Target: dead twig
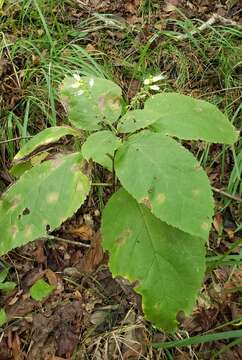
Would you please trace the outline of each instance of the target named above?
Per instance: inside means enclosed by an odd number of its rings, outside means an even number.
[[[33,137],[31,136],[26,136],[24,137],[16,137],[14,138],[1,141],[0,140],[0,145],[5,144],[7,143],[16,141],[24,139],[29,139]]]
[[[213,187],[212,186],[212,190],[217,193],[218,193],[223,196],[236,201],[241,202],[242,202],[242,198],[240,196],[234,195],[228,193],[223,190]]]
[[[210,18],[196,29],[193,30],[186,34],[183,34],[176,36],[177,41],[178,40],[182,40],[186,39],[190,36],[197,35],[195,34],[200,33],[211,26],[217,22],[219,22],[224,25],[234,26],[238,26],[238,23],[230,19],[225,18],[217,14],[213,14]]]
[[[47,238],[51,240],[55,240],[67,243],[73,245],[81,247],[88,247],[88,249],[91,245],[89,244],[77,241],[75,241],[67,239],[62,238],[55,236],[48,236]]]

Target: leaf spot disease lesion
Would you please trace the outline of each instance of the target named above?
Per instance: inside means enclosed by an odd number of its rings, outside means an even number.
[[[59,192],[52,192],[48,194],[47,195],[47,199],[46,197],[47,203],[52,204],[56,203],[58,201],[59,197]]]
[[[76,192],[80,193],[84,193],[84,188],[82,183],[80,182],[79,182],[76,187]]]
[[[195,198],[199,196],[200,194],[200,190],[198,189],[192,189],[192,196]]]
[[[105,97],[106,96],[102,95],[98,98],[98,107],[101,112],[103,112],[105,108]]]
[[[202,171],[202,166],[201,168],[200,164],[197,163],[194,167],[194,168],[196,172],[201,171]]]
[[[15,197],[12,202],[10,210],[13,211],[14,211],[21,202],[21,195],[20,197],[19,195]]]
[[[33,225],[31,224],[27,224],[29,225],[26,225],[24,232],[24,233],[26,237],[26,238],[30,238],[32,236],[33,230]]]
[[[119,98],[114,98],[116,99],[110,98],[109,98],[107,102],[108,107],[112,109],[114,111],[118,111],[120,106],[120,102]]]
[[[27,208],[25,208],[22,213],[23,216],[28,215],[30,214],[30,210]]]
[[[143,204],[150,209],[152,209],[152,204],[149,198],[147,197],[142,198],[139,202],[142,204]]]
[[[201,225],[201,228],[206,231],[209,229],[209,223],[205,222],[204,221]]]
[[[17,225],[16,224],[10,227],[10,233],[13,238],[15,238],[17,235],[19,231],[19,229]]]
[[[81,171],[81,167],[80,164],[74,164],[73,166],[72,164],[71,171],[72,173],[76,173]]]
[[[159,193],[157,196],[157,201],[160,205],[164,203],[166,201],[166,197],[164,193]]]
[[[132,234],[132,230],[130,229],[125,229],[118,237],[115,242],[118,246],[122,246],[125,245],[128,239]]]

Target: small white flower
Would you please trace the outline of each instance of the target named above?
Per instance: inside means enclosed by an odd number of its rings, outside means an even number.
[[[158,91],[160,90],[160,87],[157,85],[151,85],[150,88],[151,90]]]
[[[73,76],[75,80],[80,81],[81,79],[80,75],[78,74],[74,74]]]
[[[79,90],[76,95],[79,96],[81,96],[84,92],[84,90]]]
[[[152,79],[147,78],[143,81],[144,85],[150,85],[152,83]]]
[[[75,89],[80,87],[80,83],[78,82],[76,82],[72,84],[71,87]]]
[[[152,78],[152,81],[153,83],[158,81],[166,79],[165,78],[165,76],[161,74],[157,75]]]
[[[92,87],[93,87],[94,83],[94,79],[92,77],[89,81],[89,86]]]

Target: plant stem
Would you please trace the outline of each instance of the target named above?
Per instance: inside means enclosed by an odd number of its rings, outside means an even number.
[[[222,195],[233,200],[240,202],[242,202],[242,198],[239,196],[230,194],[220,189],[213,187],[212,188],[213,191]]]
[[[11,139],[0,141],[0,145],[5,144],[11,142],[13,142],[19,140],[32,138],[32,136],[26,136],[24,137],[16,137]]]
[[[113,185],[110,183],[93,183],[90,185],[95,186],[100,186],[109,187]]]

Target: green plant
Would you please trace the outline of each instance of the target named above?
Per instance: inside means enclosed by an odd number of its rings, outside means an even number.
[[[16,287],[16,283],[11,281],[5,281],[8,275],[9,269],[10,268],[6,268],[0,272],[0,292],[8,292],[12,290]]]
[[[110,268],[114,276],[120,275],[135,283],[135,289],[142,295],[144,315],[158,326],[169,331],[177,325],[176,317],[178,313],[191,311],[201,284],[205,268],[205,242],[207,241],[213,213],[213,203],[212,194],[207,175],[190,152],[172,137],[188,140],[200,140],[230,144],[236,142],[237,134],[230,122],[214,105],[182,95],[174,93],[164,93],[151,96],[145,103],[143,109],[128,110],[124,107],[121,88],[109,80],[93,77],[74,76],[65,78],[60,89],[62,101],[68,112],[70,122],[73,128],[67,126],[53,127],[42,131],[25,144],[14,159],[14,166],[18,165],[19,180],[4,193],[0,205],[0,231],[2,238],[0,244],[0,255],[39,237],[46,237],[83,204],[92,184],[86,161],[92,160],[113,173],[113,189],[117,187],[117,177],[122,187],[111,196],[103,212],[101,228],[104,248],[110,252]],[[70,152],[70,146],[59,152],[52,152],[53,146],[58,140],[66,136],[74,138],[73,149],[77,149],[81,139],[87,137],[80,151]]]
[[[30,294],[33,299],[37,301],[41,301],[47,297],[53,292],[54,288],[55,287],[50,285],[42,279],[39,279],[34,283],[30,289]]]
[[[6,323],[7,321],[7,315],[4,309],[0,309],[0,327]]]

